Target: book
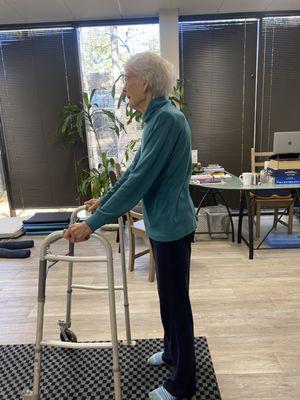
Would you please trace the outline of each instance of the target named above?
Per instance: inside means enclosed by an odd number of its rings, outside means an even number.
[[[268,161],[268,167],[271,168],[275,170],[279,170],[286,169],[284,170],[291,169],[300,169],[300,162],[299,158],[298,160],[282,160],[272,159]]]
[[[223,168],[221,165],[217,164],[209,164],[209,165],[203,168],[203,172],[206,173],[225,172],[224,166]]]
[[[199,175],[194,175],[191,177],[191,181],[195,183],[203,184],[210,183],[222,183],[222,180],[218,177],[208,174],[197,174]]]
[[[212,178],[212,175],[210,174],[194,174],[196,175],[192,175],[191,178],[193,180],[197,180],[201,179],[203,180],[207,179],[208,180]]]

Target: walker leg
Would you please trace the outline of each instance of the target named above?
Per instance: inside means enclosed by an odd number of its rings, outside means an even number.
[[[58,324],[60,328],[60,337],[62,341],[77,342],[77,338],[75,334],[69,329],[71,326],[71,314],[72,296],[72,292],[73,270],[73,261],[69,261],[68,266],[67,290],[67,294],[66,315],[66,319],[64,320],[60,320],[59,319]],[[69,243],[69,254],[70,256],[74,256],[74,243]]]
[[[34,367],[34,373],[33,390],[31,391],[29,390],[24,393],[23,398],[25,400],[40,400],[40,388],[41,366],[41,355],[42,349],[41,345],[43,334],[44,309],[45,299],[46,273],[47,261],[45,260],[40,260],[39,274],[38,297],[38,311],[37,315],[36,338],[35,350]]]
[[[72,289],[73,269],[73,263],[71,260],[68,265],[68,274],[67,293],[67,301],[66,314],[66,318],[65,322],[66,324],[66,328],[70,328],[71,326],[71,311],[72,293]],[[74,256],[74,243],[69,243],[69,252],[70,256]]]
[[[107,265],[108,283],[109,305],[110,314],[111,336],[112,341],[113,361],[114,387],[115,389],[115,400],[122,400],[121,389],[121,377],[119,361],[118,343],[117,336],[117,330],[116,307],[115,300],[114,279],[113,270],[112,253],[111,249],[107,254]]]
[[[122,275],[123,285],[124,307],[125,318],[126,334],[126,341],[128,346],[132,345],[132,343],[130,323],[129,302],[128,297],[128,288],[127,279],[125,255],[124,234],[124,228],[123,219],[121,216],[118,220],[119,224],[119,240],[121,260]]]

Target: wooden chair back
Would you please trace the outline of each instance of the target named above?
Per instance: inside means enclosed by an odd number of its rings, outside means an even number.
[[[128,225],[129,245],[129,270],[132,271],[134,270],[135,259],[148,253],[150,253],[149,266],[149,281],[152,282],[155,280],[155,269],[154,258],[151,245],[145,229],[142,213],[133,210],[126,212],[126,217]],[[112,186],[114,186],[119,178],[121,177],[121,170],[119,164],[116,164],[116,169],[109,171],[109,178]],[[136,252],[135,237],[140,237],[144,242],[147,248],[138,252]],[[141,210],[141,206],[137,205],[134,209]]]
[[[256,172],[256,168],[264,168],[264,161],[267,161],[269,158],[273,153],[271,152],[258,152],[253,148],[251,148],[251,172]],[[261,160],[264,158],[265,158],[265,160]]]

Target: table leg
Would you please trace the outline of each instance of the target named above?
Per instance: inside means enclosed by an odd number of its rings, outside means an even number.
[[[214,205],[217,206],[216,193],[217,195],[218,191],[212,190],[212,194],[214,202]]]
[[[207,189],[203,197],[200,202],[196,212],[197,216],[201,208],[203,203],[204,203],[204,201],[209,193],[211,189]]]
[[[248,214],[248,222],[249,242],[249,259],[253,259],[254,252],[254,248],[253,229],[253,219],[251,203],[249,190],[244,192],[245,194],[246,202]]]
[[[240,202],[239,214],[238,225],[238,243],[241,243],[242,237],[242,223],[244,211],[245,201],[245,196],[244,191],[241,191]]]

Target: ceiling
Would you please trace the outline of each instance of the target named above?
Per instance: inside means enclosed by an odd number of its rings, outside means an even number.
[[[231,13],[239,13],[261,11],[259,12],[275,11],[300,10],[300,0],[150,0],[44,0],[0,0],[0,24],[15,24],[68,21],[79,20],[116,19],[124,18],[158,16],[158,12],[160,8],[179,8],[179,15],[206,14]]]

